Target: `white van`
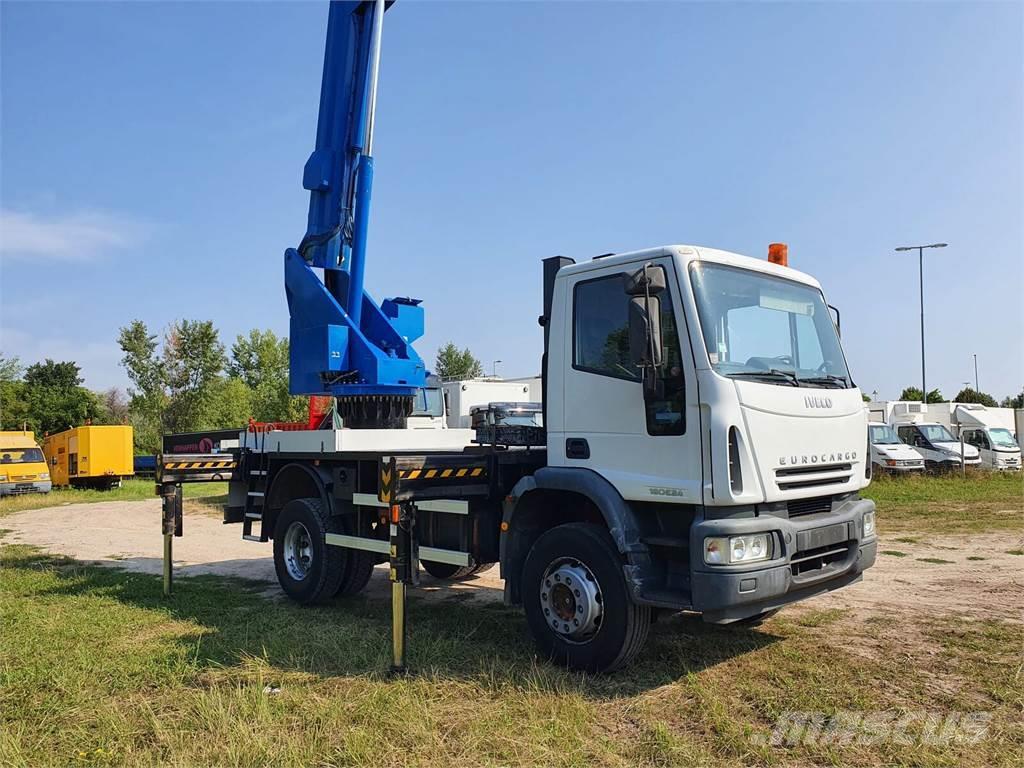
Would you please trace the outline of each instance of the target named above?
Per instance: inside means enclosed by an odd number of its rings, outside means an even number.
[[[917,450],[924,458],[926,469],[933,471],[949,471],[957,469],[961,466],[960,442],[943,424],[933,423],[905,423],[896,425],[897,433],[901,441]],[[964,465],[969,466],[978,466],[981,462],[979,450],[970,444],[964,444]]]
[[[896,432],[887,424],[880,422],[869,422],[868,427],[869,432],[870,458],[875,472],[887,472],[900,474],[918,472],[923,472],[925,465],[925,461],[921,453],[901,441]]]

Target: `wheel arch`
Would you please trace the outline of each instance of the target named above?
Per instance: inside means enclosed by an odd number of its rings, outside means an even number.
[[[604,477],[590,469],[545,467],[519,480],[505,500],[500,545],[501,572],[505,582],[505,601],[513,605],[521,602],[520,576],[529,550],[542,533],[556,526],[573,522],[595,523],[606,528],[620,554],[626,560],[625,573],[634,595],[638,595],[639,574],[650,565],[649,547],[641,541],[640,526],[633,509]]]
[[[264,519],[263,524],[268,526],[267,530],[273,532],[278,516],[285,505],[293,499],[306,498],[316,498],[329,513],[332,508],[329,490],[331,479],[329,474],[321,468],[298,462],[290,462],[274,472],[265,498]]]

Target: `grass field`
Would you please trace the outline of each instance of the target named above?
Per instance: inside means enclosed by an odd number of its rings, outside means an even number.
[[[1021,626],[881,610],[862,616],[844,609],[785,611],[756,630],[720,628],[683,615],[658,620],[639,663],[613,676],[591,677],[554,668],[535,658],[521,612],[496,605],[470,606],[455,598],[440,604],[410,601],[410,678],[387,677],[391,629],[386,602],[359,597],[313,609],[266,597],[259,586],[205,577],[179,580],[173,598],[162,598],[159,578],[80,564],[18,545],[0,547],[0,765],[521,765],[569,766],[782,765],[1021,765],[1024,761],[1023,702],[1020,667]],[[999,510],[1020,510],[1020,479],[1005,476],[876,482],[869,491],[879,505],[882,531],[1003,532],[1015,523]],[[993,715],[988,738],[978,744],[816,743],[775,746],[768,741],[777,718],[786,711],[835,713],[843,711],[986,712]]]
[[[47,494],[30,494],[0,497],[0,517],[17,512],[66,504],[114,501],[135,501],[156,498],[155,481],[134,478],[125,480],[120,488],[107,491],[103,490],[63,488],[56,489]],[[214,506],[226,502],[227,483],[183,484],[183,494],[186,501],[191,501],[193,506]]]
[[[970,472],[966,478],[954,474],[946,476],[918,475],[907,477],[878,476],[862,494],[875,501],[878,508],[878,526],[882,533],[916,531],[940,534],[978,533],[988,531],[1016,530],[1024,532],[1024,473]]]

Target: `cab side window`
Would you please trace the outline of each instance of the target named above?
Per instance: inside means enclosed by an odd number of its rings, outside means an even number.
[[[573,367],[580,371],[638,382],[642,380],[641,371],[631,363],[629,352],[629,297],[625,291],[626,273],[618,273],[577,283],[574,289],[573,314]],[[674,317],[671,292],[667,289],[659,295],[661,308],[663,355],[663,364],[659,371],[658,397],[647,403],[646,412],[647,432],[651,435],[682,435],[685,429],[683,410],[685,398],[680,341]]]
[[[900,427],[898,428],[898,435],[903,443],[913,446],[921,446],[923,443],[922,439],[916,427],[910,426]]]

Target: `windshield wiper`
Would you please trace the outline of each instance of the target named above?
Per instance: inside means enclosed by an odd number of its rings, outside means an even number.
[[[829,374],[824,375],[806,378],[798,378],[799,383],[822,385],[836,384],[841,385],[837,388],[849,388],[849,383],[846,377]]]
[[[745,377],[776,378],[781,379],[787,382],[792,386],[799,386],[799,380],[794,373],[772,368],[772,369],[761,371],[739,372],[727,374],[728,377]]]

